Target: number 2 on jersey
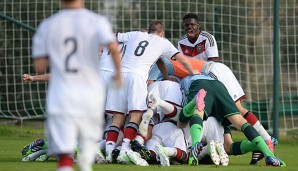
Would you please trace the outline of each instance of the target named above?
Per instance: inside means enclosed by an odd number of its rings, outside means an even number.
[[[146,47],[148,46],[149,42],[145,40],[146,41],[141,41],[138,45],[134,53],[136,57],[137,56],[141,56],[144,52]]]
[[[71,73],[77,73],[78,71],[77,69],[73,68],[72,69],[69,65],[70,58],[76,53],[77,49],[77,42],[75,38],[68,38],[64,41],[65,47],[67,44],[71,44],[69,43],[73,44],[73,46],[72,50],[68,53],[66,57],[65,66],[66,72]]]

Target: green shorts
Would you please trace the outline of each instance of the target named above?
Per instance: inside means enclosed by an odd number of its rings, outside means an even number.
[[[232,124],[226,119],[226,117],[237,114],[241,114],[240,113],[233,100],[225,87],[220,81],[216,80],[211,80],[199,79],[191,83],[187,97],[187,102],[191,101],[193,99],[200,89],[203,89],[207,91],[207,93],[204,102],[205,100],[205,114],[208,116],[212,116],[216,118],[216,119],[225,126]]]

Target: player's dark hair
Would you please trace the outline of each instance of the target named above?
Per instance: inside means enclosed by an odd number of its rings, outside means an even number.
[[[192,18],[196,20],[197,22],[198,23],[199,23],[199,19],[197,14],[193,13],[189,13],[187,14],[183,17],[183,21],[185,21],[187,19]]]
[[[164,31],[165,28],[162,22],[158,20],[155,20],[151,22],[148,29],[148,33],[162,33],[160,32]]]

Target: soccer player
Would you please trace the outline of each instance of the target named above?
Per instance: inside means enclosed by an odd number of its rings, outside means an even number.
[[[107,136],[106,150],[107,160],[111,157],[111,152],[115,147],[115,143],[119,132],[124,124],[125,114],[130,114],[130,121],[126,125],[124,132],[124,137],[120,153],[117,159],[119,163],[127,163],[129,159],[124,152],[130,148],[130,141],[134,139],[138,131],[138,127],[142,117],[143,112],[147,111],[147,105],[146,101],[147,93],[147,80],[150,69],[156,61],[160,60],[160,56],[174,57],[182,63],[188,70],[192,74],[197,74],[198,72],[194,70],[186,59],[168,40],[164,38],[164,25],[159,21],[153,21],[149,26],[148,33],[137,31],[125,33],[118,33],[117,36],[118,41],[125,43],[127,47],[123,56],[121,66],[122,64],[122,72],[125,82],[123,89],[109,89],[107,98],[106,109],[107,113],[113,113],[113,121]]]
[[[104,96],[100,96],[105,93],[97,70],[98,52],[99,46],[107,46],[111,53],[116,69],[114,77],[116,85],[121,86],[122,80],[120,70],[120,53],[110,24],[106,18],[91,12],[83,7],[83,0],[62,0],[62,10],[42,22],[35,33],[33,40],[33,51],[34,65],[38,74],[44,74],[50,60],[51,76],[47,99],[47,111],[46,132],[49,143],[49,154],[55,154],[59,157],[57,168],[58,171],[70,171],[74,170],[72,156],[76,148],[77,138],[79,139],[80,153],[78,164],[81,171],[91,171],[97,148],[97,143],[104,123],[103,114]]]
[[[199,20],[197,15],[193,13],[188,13],[190,14],[186,14],[183,18],[183,25],[186,35],[181,38],[178,42],[178,50],[186,56],[188,57],[195,58],[206,61],[215,61],[219,59],[217,44],[215,39],[214,36],[209,33],[205,31],[201,30]]]
[[[196,76],[192,76],[190,83],[189,90],[187,97],[187,103],[179,115],[179,125],[182,127],[188,123],[190,123],[190,131],[192,139],[192,148],[189,159],[189,164],[194,165],[198,165],[198,147],[200,143],[200,139],[202,131],[202,120],[208,116],[212,116],[216,118],[223,126],[227,126],[232,124],[239,130],[241,130],[251,143],[245,145],[251,148],[257,147],[266,157],[266,164],[274,166],[286,166],[285,163],[276,157],[274,155],[269,149],[265,142],[255,129],[242,117],[233,100],[229,95],[224,85],[219,81],[203,75],[198,75]],[[238,151],[242,148],[238,146]],[[233,151],[236,147],[234,147]]]
[[[253,113],[242,106],[241,100],[245,98],[245,94],[241,86],[232,71],[225,65],[221,63],[217,62],[208,62],[196,59],[197,58],[187,58],[193,67],[204,75],[208,75],[213,78],[218,80],[224,84],[235,103],[241,114],[258,132],[262,137],[272,152],[274,152],[274,144],[271,139],[271,137]],[[182,65],[174,59],[163,58],[164,63],[166,64],[169,75],[177,76],[180,80],[189,75],[188,71],[184,69]]]
[[[207,32],[201,30],[200,27],[199,19],[197,15],[193,13],[189,13],[184,16],[183,19],[184,28],[186,35],[178,41],[178,48],[180,52],[189,57],[191,57],[206,61],[214,61],[218,60],[218,51],[216,41],[213,35]],[[225,76],[220,78],[215,78],[224,83],[235,102],[237,106],[241,113],[245,118],[258,132],[262,136],[266,142],[271,151],[274,152],[274,144],[272,140],[276,140],[272,137],[271,137],[261,124],[258,119],[253,113],[242,106],[241,101],[244,97],[244,93],[242,89],[238,85],[233,82],[229,82],[231,78],[233,81],[234,79],[233,77],[229,78]],[[227,84],[229,84],[234,92],[238,91],[238,94],[231,94],[231,89],[227,88]],[[220,72],[223,73],[228,69],[222,70],[225,68],[221,67]],[[256,163],[253,160],[252,158],[252,163]],[[227,78],[229,79],[220,79],[222,78]],[[216,74],[218,73],[210,72]],[[241,95],[243,96],[238,96]]]
[[[176,126],[177,119],[177,115],[181,109],[182,100],[182,96],[181,87],[179,83],[171,81],[166,80],[164,81],[156,81],[152,83],[148,86],[148,92],[152,101],[152,105],[143,115],[142,120],[140,124],[140,128],[139,133],[145,137],[150,137],[145,143],[147,149],[141,147],[145,142],[137,136],[134,141],[131,142],[132,149],[139,152],[150,164],[155,164],[159,162],[164,166],[170,166],[170,160],[181,163],[186,163],[187,159],[186,144],[184,136],[183,130]],[[159,161],[155,160],[158,156]],[[153,136],[147,136],[148,131],[148,134]],[[151,128],[153,125],[153,129]]]

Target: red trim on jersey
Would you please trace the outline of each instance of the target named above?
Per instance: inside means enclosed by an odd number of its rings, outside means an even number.
[[[167,102],[175,106],[183,108],[182,107],[182,106],[173,102],[165,100]]]
[[[179,53],[181,52],[178,52],[176,53],[171,57],[169,58],[172,60],[177,60],[173,57],[175,56]]]
[[[184,44],[180,44],[181,50],[184,55],[192,57],[196,56],[206,51],[205,44],[206,44],[206,40],[203,40],[203,41],[195,45],[194,47],[185,45]]]
[[[115,111],[107,110],[105,110],[106,113],[113,114],[117,114],[126,115],[124,113]]]
[[[247,96],[244,95],[242,96],[236,100],[235,99],[235,103],[242,100]]]
[[[132,112],[146,112],[148,110],[130,110],[129,113]]]

